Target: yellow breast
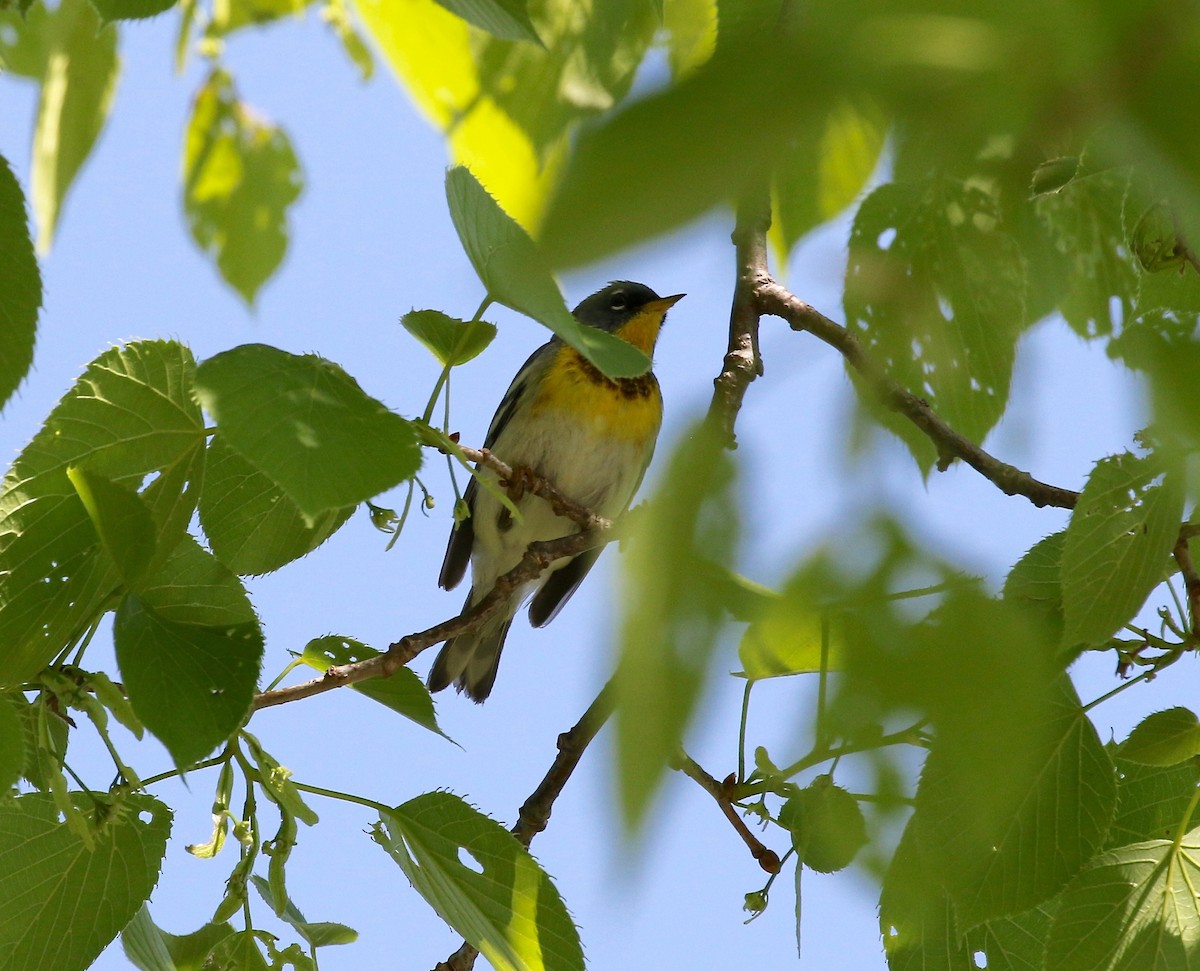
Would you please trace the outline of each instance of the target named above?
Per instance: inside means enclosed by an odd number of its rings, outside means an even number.
[[[590,424],[596,433],[637,442],[652,441],[656,438],[662,420],[662,401],[657,379],[650,373],[634,378],[610,379],[572,348],[563,346],[545,374],[531,408],[535,413],[552,409],[568,412],[576,422]]]

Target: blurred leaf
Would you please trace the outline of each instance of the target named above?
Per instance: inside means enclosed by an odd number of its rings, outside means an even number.
[[[713,431],[700,422],[684,432],[647,509],[633,524],[618,602],[622,604],[617,672],[616,753],[620,805],[626,825],[633,829],[643,823],[653,798],[693,716],[726,618],[718,586],[702,564],[710,559],[723,564],[733,560],[740,520],[734,496],[734,465]]]
[[[261,26],[288,17],[299,17],[313,0],[215,0],[212,6],[212,15],[205,27],[205,36],[210,39],[222,38],[240,29],[250,26]]]
[[[374,56],[359,32],[349,12],[347,0],[327,0],[321,11],[322,19],[331,27],[341,43],[346,54],[358,70],[360,78],[364,83],[373,77],[375,68]]]
[[[4,405],[19,386],[32,364],[39,310],[42,304],[42,280],[29,232],[24,195],[6,159],[0,154],[0,408]]]
[[[38,250],[44,254],[50,250],[68,190],[91,152],[106,121],[111,106],[119,71],[115,30],[102,25],[99,14],[88,0],[63,0],[52,10],[41,4],[29,8],[25,20],[13,20],[18,43],[2,52],[11,70],[39,82],[40,92],[34,134],[30,197],[38,226]]]
[[[432,792],[417,797],[383,814],[371,835],[399,865],[410,882],[441,917],[478,950],[499,971],[521,971],[545,968],[560,971],[582,971],[584,961],[577,931],[549,877],[522,845],[498,824],[447,792]],[[462,862],[462,851],[468,854],[474,866]]]
[[[114,630],[117,658],[130,702],[146,727],[164,743],[178,766],[185,767],[204,757],[239,727],[249,708],[255,690],[263,651],[263,634],[239,580],[192,539],[181,543],[157,574],[149,578],[137,594],[126,595],[117,611]]]
[[[541,43],[530,17],[526,0],[436,0],[440,5],[475,26],[499,38],[507,40],[526,40],[537,44]]]
[[[1100,967],[1114,971],[1170,971],[1195,967],[1200,957],[1200,943],[1194,930],[1200,925],[1200,899],[1194,890],[1200,881],[1200,830],[1194,830],[1178,840],[1152,840],[1119,847],[1100,856],[1067,887],[1047,941],[1046,966],[1061,971],[1093,971]]]
[[[1183,511],[1184,496],[1180,476],[1170,473],[1156,456],[1140,458],[1126,452],[1099,460],[1091,473],[1068,523],[1062,557],[1064,625],[1063,645],[1100,644],[1132,618],[1163,577],[1163,563],[1175,543]]]
[[[557,180],[572,131],[581,120],[610,109],[628,90],[657,25],[649,4],[634,0],[617,0],[581,5],[573,0],[544,0],[530,9],[533,26],[545,45],[503,40],[472,27],[431,0],[356,0],[355,7],[363,23],[422,112],[445,134],[453,161],[469,167],[512,217],[529,231],[538,225],[549,192]]]
[[[414,310],[405,314],[401,320],[402,326],[428,349],[443,366],[457,366],[473,359],[483,352],[496,336],[496,326],[481,320],[467,321],[451,317],[437,310]]]
[[[609,377],[631,377],[645,373],[651,363],[646,355],[629,343],[610,333],[581,325],[567,308],[558,286],[533,242],[522,228],[507,215],[467,169],[460,166],[447,171],[446,192],[451,215],[461,242],[489,296],[493,299],[542,323],[590,360]]]
[[[25,730],[18,712],[24,705],[24,700],[9,696],[0,696],[0,797],[6,796],[22,776],[30,754],[27,749]]]
[[[312,551],[322,544],[348,520],[355,510],[353,505],[332,509],[314,516],[310,526],[298,507],[272,480],[225,443],[224,435],[217,433],[209,440],[205,464],[204,487],[199,500],[200,521],[213,552],[230,570],[239,575],[260,575],[272,572]]]
[[[123,20],[133,20],[149,18],[159,15],[174,6],[177,0],[91,0],[104,22]]]
[[[83,467],[122,486],[140,486],[147,475],[174,468],[203,444],[204,431],[200,411],[190,396],[194,365],[189,351],[177,343],[149,341],[111,349],[92,362],[71,391],[57,405],[30,444],[19,455],[0,486],[0,571],[6,579],[0,590],[0,685],[27,681],[89,623],[120,585],[120,576],[102,546],[87,511],[67,476],[68,467]],[[154,514],[176,506],[190,517],[186,503],[171,505],[165,486],[179,481],[165,472],[141,493]]]
[[[358,932],[344,924],[332,922],[309,922],[292,902],[288,900],[282,909],[277,911],[282,919],[293,927],[312,948],[353,943],[358,939]],[[251,881],[267,903],[276,909],[268,881],[257,875],[251,875]]]
[[[690,74],[710,59],[716,48],[718,33],[718,0],[664,0],[662,14],[663,28],[667,35],[667,55],[673,79],[678,80]]]
[[[155,524],[145,504],[135,492],[116,484],[106,477],[83,467],[67,467],[67,476],[83,504],[104,548],[128,585],[136,583],[150,563],[155,553],[156,535]]]
[[[1116,803],[1116,787],[1112,764],[1065,676],[1054,687],[1004,663],[979,665],[977,656],[966,662],[978,666],[979,678],[970,697],[953,704],[937,721],[938,737],[924,768],[917,796],[916,824],[921,846],[950,896],[961,929],[1026,909],[1051,897],[1082,868],[1103,843]],[[1015,630],[996,632],[997,616],[975,619],[989,633],[988,650],[1019,648]],[[1016,695],[1023,680],[1027,697]],[[1053,854],[1041,851],[1053,845]]]
[[[829,607],[817,604],[811,595],[814,588],[810,571],[804,568],[786,584],[782,592],[762,607],[760,613],[745,630],[739,644],[738,655],[746,677],[752,680],[820,671],[823,640],[828,650],[827,670],[835,671],[841,668],[843,648],[843,627],[839,613]]]
[[[835,872],[848,866],[867,840],[864,817],[856,799],[844,788],[834,785],[830,776],[821,774],[808,786],[787,800],[779,811],[779,823],[789,830],[799,863],[821,873]]]
[[[437,724],[432,697],[422,681],[407,667],[401,667],[388,678],[374,678],[351,685],[352,689],[406,717],[427,729],[448,738]],[[329,635],[309,641],[299,659],[318,672],[323,672],[332,666],[349,664],[377,657],[379,652],[351,638]]]
[[[877,168],[887,132],[887,120],[878,109],[866,102],[858,104],[843,102],[830,111],[823,124],[799,129],[773,174],[773,216],[770,233],[778,259],[784,263],[795,244],[812,229],[840,214],[863,192],[871,176]]]
[[[302,176],[288,137],[238,98],[229,73],[215,69],[197,95],[187,130],[184,154],[184,206],[193,236],[198,245],[215,259],[222,277],[251,305],[261,287],[280,265],[287,247],[287,210],[301,192]]]
[[[1035,197],[1060,190],[1070,183],[1080,169],[1080,158],[1075,156],[1061,156],[1043,161],[1035,168],[1030,187],[1031,194]]]
[[[1118,772],[1118,806],[1107,838],[1106,849],[1146,840],[1170,838],[1178,831],[1183,822],[1200,779],[1200,767],[1194,761],[1165,767],[1141,765],[1118,757],[1116,761]]]
[[[201,363],[196,376],[196,398],[218,424],[226,444],[273,481],[312,524],[319,515],[368,499],[415,475],[420,465],[421,453],[410,423],[370,396],[341,367],[315,355],[298,356],[263,344],[248,344],[219,354]]]
[[[1024,302],[1026,269],[1014,241],[999,226],[999,214],[992,197],[979,190],[943,178],[915,184],[892,183],[875,190],[860,206],[851,232],[844,298],[847,327],[863,341],[866,350],[889,375],[927,401],[949,425],[972,441],[980,443],[1006,410],[1017,339],[1027,323]],[[905,441],[924,472],[939,459],[930,440],[909,422],[882,408],[867,391],[862,398],[881,422]]]
[[[208,963],[209,956],[217,944],[235,932],[228,923],[210,923],[187,935],[173,935],[157,927],[144,904],[141,910],[122,932],[122,944],[127,957],[139,971],[209,971],[213,966]],[[160,963],[165,952],[169,962],[165,965]]]
[[[1165,767],[1179,764],[1200,755],[1200,722],[1194,712],[1184,707],[1176,707],[1154,713],[1141,720],[1117,751],[1121,759],[1139,764]]]
[[[103,804],[96,815],[91,846],[61,823],[52,797],[38,793],[0,802],[0,871],[8,876],[0,885],[0,945],[8,968],[87,968],[137,912],[157,882],[171,826],[172,812],[158,800],[142,795],[128,795],[112,807]],[[95,807],[91,795],[73,793],[75,806],[90,813]],[[63,915],[70,915],[69,929],[63,925]]]
[[[1114,333],[1120,323],[1131,319],[1137,276],[1126,233],[1125,217],[1133,189],[1128,170],[1086,168],[1086,160],[1073,179],[1053,194],[1040,196],[1035,203],[1036,209],[1056,247],[1066,259],[1068,294],[1060,305],[1062,314],[1077,333],[1086,337],[1105,336]]]

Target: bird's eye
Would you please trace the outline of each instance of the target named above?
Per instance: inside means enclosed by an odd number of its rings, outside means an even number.
[[[621,293],[617,293],[611,298],[610,308],[614,311],[621,311],[627,308],[627,300],[625,294]]]

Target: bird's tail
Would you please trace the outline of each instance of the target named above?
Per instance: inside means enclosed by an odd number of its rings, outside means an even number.
[[[438,654],[427,678],[428,690],[436,693],[454,683],[456,688],[477,703],[483,702],[491,693],[496,677],[504,642],[520,599],[506,605],[478,628],[447,640]],[[474,594],[473,589],[467,599],[464,610],[471,605]]]

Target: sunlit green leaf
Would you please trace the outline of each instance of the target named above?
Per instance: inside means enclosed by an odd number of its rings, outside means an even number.
[[[196,375],[196,398],[216,421],[226,444],[272,480],[310,521],[329,510],[339,510],[380,493],[417,473],[422,456],[410,423],[364,392],[357,382],[336,364],[314,355],[296,355],[265,345],[251,343],[204,360]]]
[[[350,688],[385,706],[424,727],[445,737],[437,723],[432,697],[422,681],[407,667],[401,667],[389,678],[374,678],[352,684]],[[299,659],[313,669],[323,672],[332,666],[349,664],[379,656],[379,652],[351,638],[329,635],[309,641]]]
[[[972,441],[981,441],[1003,414],[1007,403],[1017,340],[1025,325],[1025,267],[1014,241],[1002,230],[994,200],[981,190],[940,178],[924,183],[886,185],[874,191],[859,208],[851,233],[844,299],[848,328],[862,340],[867,350],[891,377],[928,401],[945,421]],[[925,472],[939,459],[929,439],[911,424],[878,405],[868,389],[863,398],[883,423],[905,441]]]
[[[1127,761],[1117,757],[1116,762],[1118,773],[1118,805],[1106,844],[1107,849],[1151,839],[1171,838],[1183,823],[1200,779],[1200,766],[1193,761],[1170,766],[1149,766]]]
[[[521,844],[501,826],[449,793],[432,791],[386,812],[372,831],[372,837],[390,854],[415,888],[444,920],[481,952],[497,971],[533,971],[544,968],[560,971],[582,971],[584,958],[576,929],[549,877]],[[464,864],[460,851],[469,856],[474,866]]]
[[[1153,840],[1120,847],[1101,855],[1066,888],[1047,943],[1046,966],[1061,971],[1169,971],[1194,968],[1200,960],[1200,898],[1195,889],[1200,880],[1200,830],[1193,830],[1178,840]]]
[[[237,578],[192,540],[180,544],[158,573],[149,577],[136,594],[126,595],[118,609],[114,626],[117,659],[130,702],[146,727],[165,744],[178,765],[187,766],[205,756],[239,726],[252,701],[263,653],[263,636],[254,612]]]
[[[207,963],[210,954],[219,943],[235,932],[228,923],[208,924],[188,935],[176,935],[168,933],[155,925],[147,908],[143,907],[122,933],[122,944],[126,955],[139,971],[205,971],[213,966]],[[164,953],[169,963],[162,963]]]
[[[0,155],[0,407],[6,402],[19,385],[31,366],[39,311],[42,303],[42,280],[29,232],[24,195],[6,159]]]
[[[93,815],[93,838],[90,846],[61,822],[52,797],[42,794],[26,795],[0,803],[0,868],[8,877],[0,883],[0,950],[10,968],[87,968],[136,913],[156,884],[171,826],[172,811],[155,799],[139,795],[127,796],[112,807],[102,803],[98,810],[89,795],[74,793],[76,807]],[[69,934],[62,921],[64,913],[70,915]]]
[[[258,575],[272,572],[319,547],[350,518],[356,507],[349,505],[318,514],[309,523],[296,504],[266,475],[226,444],[223,434],[218,433],[209,440],[204,475],[204,488],[199,501],[200,521],[214,553],[229,569],[240,575]]]
[[[618,600],[622,604],[617,675],[616,752],[620,803],[627,826],[642,824],[652,800],[693,716],[726,615],[720,595],[714,595],[712,572],[696,566],[709,558],[728,563],[736,544],[739,519],[733,495],[734,466],[715,434],[701,423],[685,432],[647,509],[635,520]]]
[[[184,154],[184,207],[196,243],[215,259],[222,277],[252,304],[260,288],[282,262],[287,246],[287,210],[300,194],[303,180],[288,136],[239,99],[228,72],[214,70],[197,95],[187,130]]]
[[[474,25],[497,37],[508,40],[525,40],[541,44],[530,17],[525,0],[436,0],[439,4]]]
[[[0,683],[19,683],[29,679],[70,641],[120,586],[120,574],[104,550],[85,507],[66,474],[69,467],[83,467],[124,487],[140,487],[146,475],[164,473],[140,494],[165,525],[170,516],[190,516],[190,508],[166,491],[167,485],[181,486],[171,471],[204,443],[201,413],[190,395],[194,364],[187,348],[172,342],[141,342],[109,350],[96,359],[48,417],[47,422],[16,460],[0,486],[0,565],[6,580],[0,588]]]
[[[216,0],[212,6],[212,17],[206,25],[205,33],[210,38],[221,38],[237,30],[250,26],[260,26],[287,17],[299,16],[313,0]]]
[[[106,551],[120,571],[127,584],[136,583],[155,555],[156,534],[154,521],[145,504],[135,492],[113,483],[111,479],[82,467],[68,467],[67,474],[86,510]]]
[[[312,948],[353,943],[358,939],[358,932],[346,925],[334,922],[309,922],[290,899],[282,909],[279,916],[299,933]],[[275,902],[272,898],[268,882],[255,874],[251,880],[257,890],[270,905],[275,909]]]
[[[428,349],[443,366],[457,366],[475,358],[491,343],[497,333],[496,326],[481,320],[467,321],[451,317],[437,310],[414,310],[405,314],[401,320],[402,326]]]
[[[447,172],[446,191],[451,215],[462,244],[487,292],[492,299],[538,320],[583,354],[610,377],[627,377],[642,374],[649,368],[649,359],[639,349],[610,333],[581,325],[568,310],[558,286],[532,240],[521,227],[507,215],[467,169],[459,166]]]
[[[1183,510],[1184,496],[1180,476],[1171,473],[1154,457],[1139,458],[1127,452],[1100,460],[1090,474],[1068,525],[1062,553],[1064,645],[1101,643],[1131,619],[1163,576],[1163,564],[1175,542]]]
[[[715,51],[718,33],[718,0],[664,0],[662,13],[663,27],[668,36],[667,45],[668,59],[673,76],[678,79],[686,76],[706,62]]]
[[[837,612],[812,602],[808,572],[803,570],[787,584],[781,593],[763,606],[759,614],[746,629],[739,644],[738,656],[746,676],[751,679],[757,679],[820,671],[824,652],[827,670],[838,670],[842,662],[842,625]]]
[[[1195,713],[1185,707],[1174,707],[1148,716],[1139,723],[1120,747],[1119,754],[1122,759],[1144,765],[1163,766],[1172,766],[1191,759],[1200,753],[1200,722]]]

